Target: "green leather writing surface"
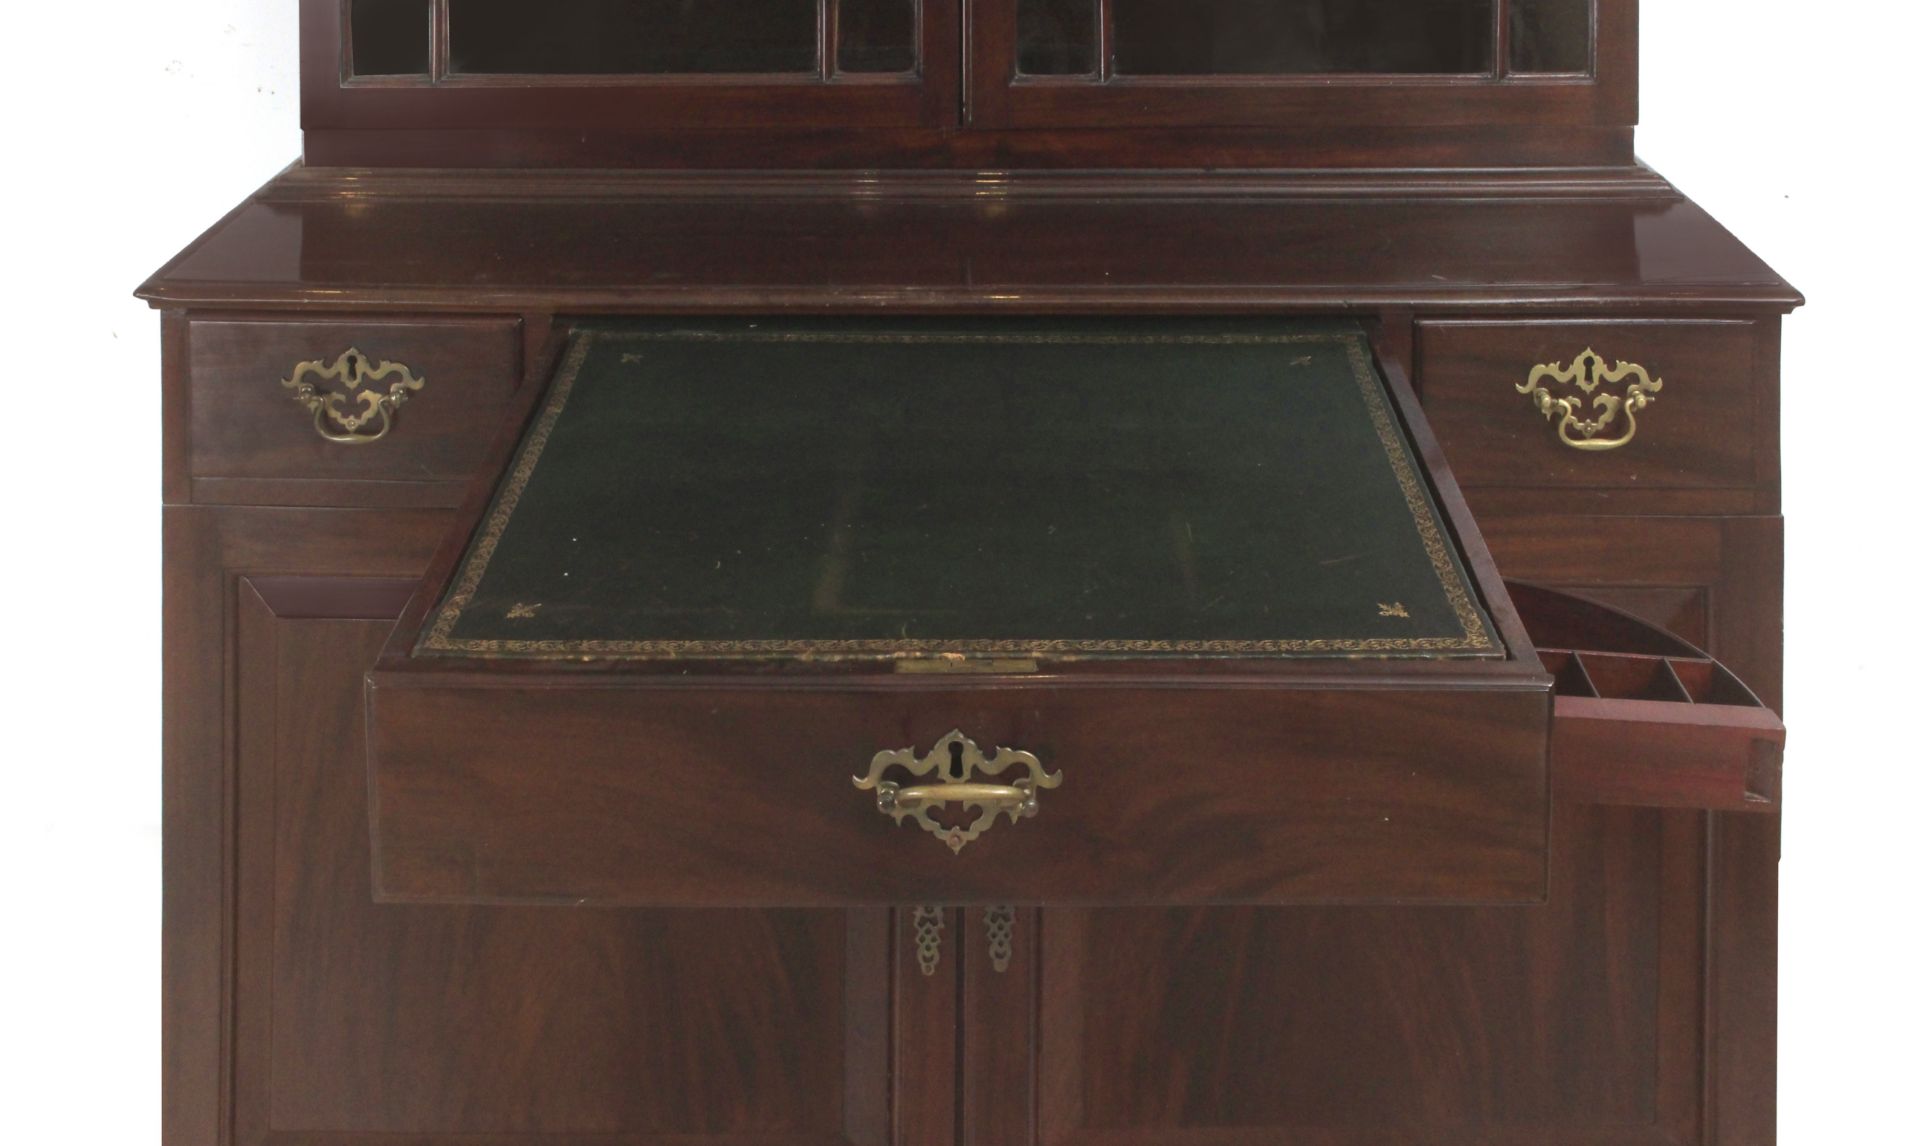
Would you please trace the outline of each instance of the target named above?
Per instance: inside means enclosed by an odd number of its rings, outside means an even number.
[[[1132,321],[1027,320],[995,323],[622,323],[580,329],[447,594],[429,617],[419,652],[476,656],[794,658],[964,653],[1079,657],[1181,655],[1465,657],[1503,655],[1481,601],[1452,546],[1358,328],[1272,321],[1199,325]]]

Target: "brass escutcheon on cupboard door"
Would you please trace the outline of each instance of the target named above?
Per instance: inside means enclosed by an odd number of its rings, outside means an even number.
[[[1004,815],[1010,822],[1039,815],[1038,791],[1062,786],[1063,772],[1047,772],[1033,753],[997,747],[988,755],[972,740],[956,729],[940,739],[924,758],[909,748],[880,752],[873,757],[866,775],[852,778],[856,789],[876,792],[876,809],[902,825],[910,818],[947,845],[955,855],[989,829]],[[951,805],[979,812],[970,822],[945,824],[934,818],[934,811]],[[976,773],[995,778],[1016,767],[1027,773],[1005,784],[977,782]],[[897,768],[928,783],[903,787],[898,781],[883,778],[888,771]]]
[[[912,909],[916,960],[922,976],[931,978],[937,973],[941,958],[946,922],[945,908],[938,905],[921,905]],[[1009,970],[1014,954],[1013,941],[1018,909],[1009,905],[996,905],[985,908],[982,914],[988,957],[994,973],[1003,974]]]

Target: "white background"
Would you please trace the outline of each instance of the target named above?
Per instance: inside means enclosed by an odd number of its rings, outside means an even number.
[[[7,6],[0,273],[6,339],[0,372],[6,431],[0,443],[0,903],[0,1142],[157,1143],[159,1096],[159,411],[157,319],[129,294],[147,274],[298,153],[296,0],[72,0]],[[1780,1142],[1793,1146],[1910,1141],[1919,1031],[1913,929],[1920,776],[1912,735],[1920,705],[1920,586],[1914,549],[1920,366],[1913,301],[1916,16],[1908,2],[1789,3],[1784,0],[1643,0],[1641,155],[1705,205],[1812,299],[1785,328],[1789,794],[1782,882]]]

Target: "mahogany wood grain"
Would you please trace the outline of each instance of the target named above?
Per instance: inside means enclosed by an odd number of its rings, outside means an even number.
[[[1016,906],[1007,967],[997,971],[987,948],[985,910],[971,907],[964,913],[965,931],[961,992],[963,1006],[960,1072],[961,1132],[954,1146],[1019,1146],[1033,1141],[1039,1112],[1034,1083],[1041,1053],[1033,1020],[1042,1001],[1036,962],[1041,950],[1038,939],[1044,918],[1051,917],[1030,906]]]
[[[1708,809],[1734,812],[1779,811],[1785,731],[1777,715],[1766,709],[1644,701],[1562,697],[1555,700],[1552,755],[1555,798],[1577,802]]]
[[[1633,130],[1626,127],[1452,125],[1444,130],[1393,126],[1315,126],[1311,122],[1261,128],[1010,130],[779,128],[752,131],[645,129],[610,119],[569,131],[485,128],[308,129],[302,155],[315,167],[400,170],[425,167],[474,171],[617,169],[674,171],[911,170],[939,171],[1160,170],[1237,170],[1594,168],[1630,170],[1634,161]]]
[[[856,990],[885,1006],[888,915],[787,912],[625,913],[381,909],[368,898],[365,788],[336,747],[352,740],[355,669],[378,649],[386,624],[294,624],[279,636],[269,664],[243,657],[240,817],[272,835],[259,852],[243,847],[240,902],[242,967],[260,969],[260,990],[240,981],[240,1041],[266,1056],[242,1059],[240,1124],[258,1123],[261,1137],[279,1131],[369,1135],[407,1133],[449,1138],[508,1133],[551,1139],[590,1135],[784,1138],[830,1143],[844,1124],[842,1072],[883,1079],[888,1073],[884,1024],[871,1026],[861,1054],[850,1053],[841,1015]],[[255,758],[246,740],[255,688],[274,689],[260,718],[277,722]],[[881,973],[856,984],[844,981],[858,947],[879,945]],[[868,1106],[856,1140],[886,1141],[885,1095]],[[243,650],[255,617],[242,614]]]
[[[365,481],[458,484],[473,476],[482,450],[522,375],[522,332],[518,318],[400,320],[381,315],[355,315],[316,321],[215,317],[196,318],[187,324],[187,365],[191,378],[190,471],[197,500],[220,496],[225,482]],[[407,367],[426,383],[394,416],[389,436],[371,444],[339,444],[316,433],[313,414],[297,403],[282,384],[303,361],[332,364],[350,348],[360,350],[374,365],[389,360]],[[325,501],[324,485],[309,495]]]
[[[164,315],[166,558],[164,1113],[167,1146],[827,1146],[1018,1146],[1767,1146],[1773,1138],[1778,816],[1597,806],[1611,799],[1734,807],[1750,784],[1716,730],[1711,755],[1619,757],[1618,706],[1582,745],[1580,706],[1562,705],[1542,905],[1022,908],[1007,973],[988,965],[980,912],[952,909],[939,974],[915,967],[909,895],[1022,901],[1027,871],[1055,863],[1090,896],[1139,902],[1204,885],[1459,880],[1413,862],[1519,854],[1517,820],[1494,815],[1483,838],[1429,806],[1430,846],[1393,851],[1386,829],[1338,806],[1334,780],[1254,750],[1294,733],[1261,675],[1212,669],[1185,682],[1067,674],[989,699],[979,688],[817,680],[756,694],[732,783],[767,782],[745,840],[716,793],[644,782],[710,775],[719,725],[696,691],[640,680],[601,690],[587,731],[634,732],[632,697],[675,716],[643,768],[611,740],[541,741],[482,703],[502,682],[465,680],[458,711],[423,712],[408,735],[459,745],[493,789],[459,788],[531,861],[565,867],[579,851],[662,884],[692,855],[797,887],[835,878],[854,911],[585,909],[375,903],[359,681],[404,595],[455,523],[456,482],[476,472],[511,399],[445,429],[426,455],[305,460],[261,407],[287,366],[204,373],[194,354],[203,322],[437,322],[486,333],[448,342],[460,354],[531,363],[558,315],[607,312],[1303,312],[1377,315],[1390,376],[1419,388],[1452,463],[1500,573],[1594,595],[1704,645],[1780,709],[1779,321],[1800,295],[1697,206],[1633,161],[1635,4],[1603,0],[1598,84],[1382,83],[1323,94],[1285,83],[1105,84],[1092,91],[1011,87],[1003,42],[975,35],[963,62],[961,5],[934,3],[921,82],[865,85],[457,85],[441,92],[342,88],[336,3],[303,0],[306,159],[237,209],[142,288]],[[976,736],[1028,737],[1069,774],[1035,821],[999,826],[956,859],[915,829],[893,828],[847,780],[869,752],[940,736],[926,700],[981,713]],[[1530,331],[1648,331],[1680,360],[1634,447],[1590,467],[1538,449],[1551,429],[1498,379]],[[1222,751],[1255,803],[1180,820],[1149,794],[1186,789],[1196,748]],[[1355,778],[1392,812],[1446,785],[1363,767]],[[1281,805],[1291,779],[1310,804],[1305,845],[1258,814]],[[1416,712],[1464,751],[1469,721],[1432,693]],[[558,811],[592,828],[577,845],[519,830]],[[836,845],[846,815],[871,874],[857,890]],[[1104,750],[1096,762],[1061,758],[1062,728]],[[325,505],[301,510],[178,508],[186,501]],[[1428,728],[1403,724],[1385,735],[1411,761]],[[1327,708],[1307,747],[1356,716]],[[1045,705],[1085,697],[1065,726]],[[880,716],[849,745],[845,717]],[[1274,121],[1312,104],[1324,122]]]
[[[827,179],[608,176],[567,185],[556,178],[358,172],[326,177],[291,171],[158,273],[141,292],[156,303],[307,309],[576,313],[805,310],[1341,312],[1401,306],[1433,315],[1471,311],[1682,315],[1737,307],[1776,312],[1797,305],[1799,295],[1693,203],[1640,182],[1434,174],[1383,179],[1289,176],[1234,182],[1232,195],[1208,192],[1197,178],[976,175],[933,179],[877,175],[857,184]]]
[[[1778,492],[1762,459],[1777,456],[1777,442],[1768,440],[1760,412],[1778,403],[1762,367],[1760,344],[1769,322],[1736,320],[1656,321],[1542,321],[1436,321],[1419,325],[1419,375],[1432,420],[1463,485],[1575,490],[1600,496],[1623,490],[1646,505],[1658,490],[1679,489],[1727,491],[1718,505],[1696,501],[1694,507],[1770,512],[1778,507]],[[1536,365],[1573,363],[1589,346],[1610,365],[1621,360],[1639,365],[1664,385],[1638,419],[1634,439],[1618,449],[1595,452],[1572,449],[1559,439],[1554,423],[1535,408],[1531,396],[1517,392]],[[1582,417],[1593,417],[1592,399],[1577,389],[1555,383],[1549,389],[1583,399]],[[1626,383],[1604,387],[1619,397]],[[1617,436],[1624,422],[1601,435]]]
[[[227,1043],[233,1057],[230,1117],[221,1140],[244,1143],[477,1142],[509,1135],[523,1142],[651,1144],[663,1141],[759,1146],[927,1143],[923,1101],[896,1105],[891,1082],[938,1088],[940,1073],[923,1079],[920,1046],[953,1046],[952,983],[922,983],[891,912],[549,912],[377,907],[370,901],[364,768],[342,754],[362,720],[360,679],[414,583],[390,577],[275,575],[234,581],[230,709],[237,715],[229,787],[234,930]],[[175,511],[183,519],[217,527],[242,515]],[[376,515],[357,514],[335,523],[364,532]],[[896,989],[903,1013],[889,1021]]]
[[[479,481],[368,686],[379,892],[393,900],[570,901],[634,904],[1094,901],[1249,902],[1381,900],[1499,901],[1538,897],[1545,817],[1544,758],[1547,682],[1395,359],[1385,372],[1407,431],[1508,651],[1506,660],[1169,659],[1061,664],[1037,675],[951,684],[851,661],[766,673],[747,663],[670,661],[581,664],[414,656],[419,632],[490,504],[492,481]],[[1084,777],[1071,792],[1042,794],[1044,825],[1002,825],[955,863],[913,864],[938,844],[898,828],[837,777],[860,774],[878,750],[927,749],[954,728],[989,747],[1023,748]],[[774,837],[809,862],[768,866],[760,849]],[[515,440],[509,433],[496,442],[488,473],[502,472]],[[508,424],[524,423],[534,407],[530,388]]]
[[[1207,687],[1203,680],[1152,688],[1045,681],[973,688],[871,689],[849,682],[798,687],[589,680],[455,684],[382,676],[370,690],[377,891],[386,900],[696,905],[1043,902],[1516,901],[1543,894],[1548,700],[1544,683],[1495,688]],[[850,783],[878,751],[910,747],[922,753],[956,727],[982,744],[1029,750],[1066,777],[1061,789],[1041,793],[1038,818],[997,825],[958,856],[914,825],[898,826]]]
[[[1785,734],[1780,718],[1703,650],[1674,635],[1586,597],[1516,583],[1508,589],[1531,637],[1552,651],[1545,656],[1557,675],[1551,754],[1554,798],[1584,803],[1779,813]]]
[[[160,430],[162,455],[161,496],[163,504],[183,504],[190,500],[191,378],[187,354],[189,325],[184,310],[162,311],[160,328],[162,409]]]
[[[232,801],[235,779],[233,635],[239,573],[416,577],[449,521],[446,513],[411,511],[347,514],[327,510],[218,512],[174,506],[164,514],[164,683],[163,807],[164,857],[162,970],[164,1138],[172,1146],[208,1146],[231,1141],[231,1099],[234,929],[235,813]]]
[[[1004,975],[970,964],[966,1062],[983,1080],[966,1089],[972,1143],[1371,1146],[1380,1143],[1672,1145],[1701,1138],[1707,838],[1702,814],[1568,806],[1555,809],[1551,899],[1539,908],[1050,909],[1020,912],[1013,961]],[[1031,1046],[1033,1069],[1017,1066]]]
[[[1544,497],[1523,514],[1480,514],[1475,517],[1504,576],[1578,593],[1632,612],[1647,602],[1681,601],[1684,609],[1703,609],[1707,617],[1704,637],[1687,634],[1741,678],[1766,706],[1780,713],[1782,625],[1780,607],[1783,520],[1770,516],[1698,516],[1642,517],[1540,512]]]
[[[1684,591],[1704,597],[1708,616],[1704,647],[1738,673],[1767,706],[1781,712],[1782,612],[1782,523],[1778,517],[1615,518],[1531,513],[1480,517],[1496,557],[1509,575],[1574,588],[1632,611],[1651,589]],[[1712,1146],[1769,1146],[1775,1135],[1779,817],[1715,812],[1708,817],[1712,839],[1708,862],[1706,1048],[1700,1074],[1704,1112],[1699,1141]]]
[[[1778,818],[1722,814],[1710,817],[1710,907],[1708,926],[1707,1069],[1705,1073],[1706,1138],[1713,1146],[1744,1146],[1749,1143],[1768,1144],[1774,1142],[1776,1117],[1778,996],[1778,880],[1781,822]]]

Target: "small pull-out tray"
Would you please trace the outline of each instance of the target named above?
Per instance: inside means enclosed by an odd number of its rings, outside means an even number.
[[[1529,902],[1544,895],[1551,688],[1398,371],[1382,370],[1356,324],[1018,321],[616,323],[578,328],[369,679],[377,892],[389,898],[639,904]]]
[[[1579,802],[1777,813],[1780,807],[1785,730],[1781,721],[1742,681],[1702,650],[1643,621],[1579,596],[1513,583],[1508,588],[1544,663],[1556,676],[1552,753],[1554,798]]]

